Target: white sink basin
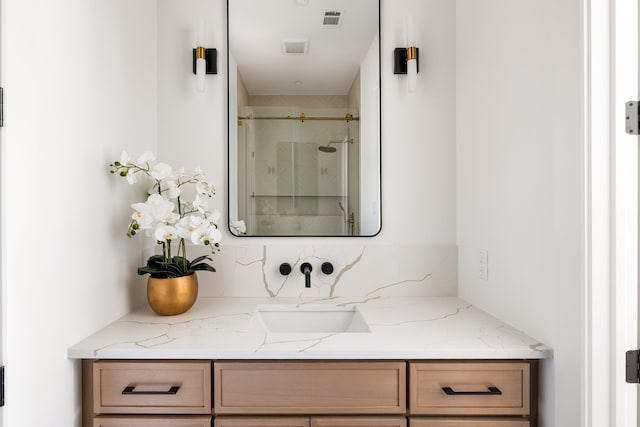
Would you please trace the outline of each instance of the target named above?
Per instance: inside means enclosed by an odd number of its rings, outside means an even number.
[[[257,307],[250,324],[249,331],[264,331],[274,333],[330,333],[353,332],[371,332],[360,313],[354,308],[350,308],[322,305],[262,305]]]

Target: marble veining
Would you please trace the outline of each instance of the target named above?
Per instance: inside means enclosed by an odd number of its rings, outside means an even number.
[[[132,312],[70,348],[67,355],[71,358],[120,358],[143,359],[165,358],[250,359],[378,359],[419,358],[423,359],[490,358],[530,358],[539,359],[552,357],[552,350],[543,344],[460,299],[453,297],[398,297],[377,295],[372,297],[342,297],[330,296],[315,298],[200,297],[192,309],[185,314],[169,317],[157,316],[147,306]],[[370,332],[348,333],[274,333],[254,330],[249,327],[257,307],[268,304],[324,304],[343,307],[356,307],[370,328]]]
[[[296,298],[374,296],[457,296],[457,250],[456,246],[406,245],[246,245],[224,244],[221,251],[213,256],[213,264],[218,272],[199,274],[200,295],[206,297],[266,297],[271,298],[292,297]],[[304,278],[299,266],[304,262],[312,263],[311,285],[308,289],[304,287]],[[279,265],[285,261],[293,267],[291,275],[283,276],[279,273]],[[334,265],[334,272],[330,275],[323,274],[320,267],[326,260]],[[188,247],[190,257],[206,254],[206,250],[199,247]],[[148,249],[143,255],[146,257],[152,253]]]
[[[146,306],[132,312],[70,348],[68,354],[70,358],[129,358],[133,359],[174,358],[304,359],[503,358],[549,358],[553,352],[543,344],[456,297],[457,293],[457,248],[453,246],[404,245],[247,245],[226,245],[212,259],[217,272],[199,274],[199,297],[194,307],[184,315],[165,317],[156,315]],[[345,308],[355,307],[365,320],[371,332],[275,333],[251,325],[257,307],[270,304],[291,304],[301,307],[320,304]],[[311,288],[305,288],[300,266],[304,262],[312,263]],[[279,265],[284,262],[290,263],[294,271],[286,277],[279,274]],[[334,272],[329,275],[322,274],[320,266],[326,261],[333,263]],[[189,247],[189,256],[203,255],[198,247]]]

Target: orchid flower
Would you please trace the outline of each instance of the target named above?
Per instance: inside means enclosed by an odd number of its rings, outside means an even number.
[[[133,211],[127,234],[130,237],[136,236],[138,230],[143,230],[161,246],[162,255],[155,255],[150,258],[146,266],[138,269],[139,274],[151,274],[155,277],[177,277],[190,274],[197,270],[216,271],[204,259],[212,260],[208,257],[198,257],[190,263],[186,257],[186,242],[198,245],[208,245],[212,253],[218,252],[222,235],[218,228],[218,224],[221,214],[218,210],[209,211],[208,198],[215,196],[215,187],[207,181],[205,173],[197,166],[193,175],[187,174],[183,168],[174,169],[168,164],[156,161],[155,156],[150,152],[145,152],[134,161],[126,151],[122,151],[119,161],[114,162],[110,165],[112,173],[126,178],[129,183],[134,184],[144,177],[150,182],[147,201],[131,204]],[[243,221],[232,222],[231,229],[246,230]],[[172,256],[172,244],[177,244],[176,256]],[[194,185],[194,191],[184,191],[187,185]],[[190,193],[194,195],[193,199],[189,198]]]

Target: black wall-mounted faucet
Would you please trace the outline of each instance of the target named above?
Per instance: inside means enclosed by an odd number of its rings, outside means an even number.
[[[311,278],[312,266],[309,262],[305,262],[300,265],[300,270],[305,276],[305,287],[310,289],[311,285]],[[291,264],[287,263],[282,263],[279,267],[280,274],[284,276],[288,276],[292,271]],[[334,269],[333,265],[329,262],[324,262],[321,266],[321,270],[324,274],[329,275],[333,273]]]
[[[306,262],[301,264],[300,270],[305,276],[305,285],[306,289],[311,287],[311,277],[312,267],[310,263]]]

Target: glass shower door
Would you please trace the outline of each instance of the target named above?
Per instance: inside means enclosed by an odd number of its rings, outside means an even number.
[[[359,202],[359,151],[357,122],[347,119],[346,110],[333,108],[302,109],[290,107],[246,107],[238,114],[245,119],[239,121],[238,132],[238,159],[244,159],[238,167],[238,192],[239,196],[238,209],[240,217],[245,219],[248,235],[275,236],[299,235],[318,236],[344,236],[357,234],[356,226]]]

